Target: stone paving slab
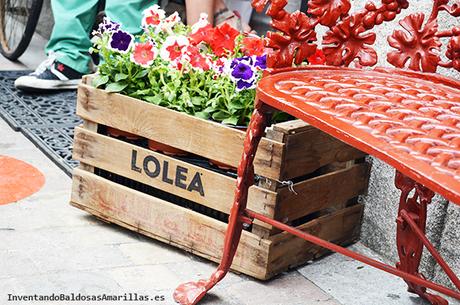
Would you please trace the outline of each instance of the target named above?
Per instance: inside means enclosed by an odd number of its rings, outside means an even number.
[[[429,305],[430,303],[413,294],[407,293],[407,287],[404,281],[394,276],[381,271],[339,254],[333,254],[298,269],[301,274],[310,280],[323,290],[337,299],[341,304],[360,305]],[[358,243],[350,247],[351,250],[364,254],[374,259],[385,262],[385,260],[374,252],[360,243]],[[449,305],[460,305],[459,301],[449,298]]]

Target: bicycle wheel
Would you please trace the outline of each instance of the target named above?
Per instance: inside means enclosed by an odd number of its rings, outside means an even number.
[[[42,6],[43,0],[0,0],[0,53],[10,60],[17,60],[24,52],[29,44],[35,30],[39,17]]]

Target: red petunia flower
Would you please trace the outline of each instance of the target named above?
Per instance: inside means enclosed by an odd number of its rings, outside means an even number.
[[[203,41],[209,44],[211,41],[213,36],[214,30],[214,29],[208,20],[208,15],[204,13],[201,13],[199,19],[196,23],[192,25],[191,29],[191,33],[189,36],[190,43],[194,45],[197,45]]]
[[[265,47],[264,49],[264,41],[262,38],[258,37],[245,37],[242,42],[243,44],[242,50],[246,56],[254,56],[252,55],[261,56],[264,54]]]
[[[132,54],[131,55],[131,61],[132,61],[137,64],[144,67],[149,67],[153,62],[158,55],[158,51],[154,46],[152,43],[148,42],[144,43],[137,43],[134,45],[134,49]]]
[[[193,32],[189,35],[190,43],[194,45],[197,45],[202,42],[206,42],[206,43],[210,44],[213,39],[215,29],[209,24],[199,29],[195,32]]]
[[[211,67],[211,60],[202,54],[201,55],[199,48],[196,48],[198,47],[192,45],[187,47],[185,54],[191,66],[197,69],[205,71],[209,70]]]
[[[153,5],[153,6],[145,10],[143,13],[142,25],[145,27],[150,26],[156,26],[160,25],[165,17],[165,11],[161,9],[158,5]]]
[[[326,58],[322,50],[317,48],[315,54],[312,55],[307,58],[309,64],[314,65],[324,65],[326,62]]]
[[[184,36],[168,36],[165,41],[161,50],[160,53],[161,58],[166,61],[175,61],[179,59],[180,59],[189,43],[188,39]]]
[[[229,52],[233,53],[235,46],[235,38],[241,33],[232,27],[228,23],[224,23],[224,24],[220,26],[215,28],[211,43],[210,44],[213,51],[217,56],[221,56]]]

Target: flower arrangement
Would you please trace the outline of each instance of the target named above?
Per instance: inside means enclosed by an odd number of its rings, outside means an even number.
[[[107,91],[120,93],[205,119],[209,119],[231,125],[247,125],[252,114],[256,85],[266,67],[266,58],[263,38],[254,35],[242,34],[227,24],[214,27],[207,22],[207,16],[202,14],[199,21],[192,26],[186,26],[181,21],[179,15],[175,13],[167,17],[165,13],[157,4],[143,12],[142,27],[142,34],[134,36],[124,31],[121,25],[105,18],[94,33],[92,52],[98,52],[101,58],[98,73],[93,80],[93,86],[104,87]]]

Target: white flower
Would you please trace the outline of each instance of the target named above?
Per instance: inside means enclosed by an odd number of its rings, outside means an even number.
[[[197,32],[201,29],[204,28],[210,24],[208,20],[208,15],[205,13],[201,13],[200,16],[199,20],[194,24],[192,25],[191,30],[191,34],[195,34]]]
[[[161,9],[159,5],[156,4],[143,11],[143,13],[142,26],[145,28],[151,26],[156,27],[161,25],[165,18],[165,11]]]
[[[190,44],[188,39],[184,36],[180,35],[174,36],[168,36],[165,41],[160,51],[160,56],[163,60],[168,61],[175,61],[180,59],[184,53],[186,49],[186,47]]]
[[[161,25],[162,30],[168,33],[172,34],[172,28],[176,25],[181,21],[181,19],[178,12],[176,12],[167,17]]]

